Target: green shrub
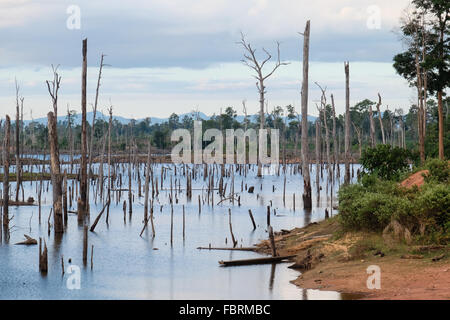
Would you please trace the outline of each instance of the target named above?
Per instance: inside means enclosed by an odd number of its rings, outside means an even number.
[[[356,230],[362,229],[364,230],[381,231],[388,225],[392,218],[402,221],[407,222],[411,220],[410,216],[413,208],[411,202],[404,194],[394,183],[383,181],[380,181],[368,187],[358,184],[351,185],[343,187],[339,192],[339,219],[344,228]]]
[[[426,162],[425,167],[430,172],[429,176],[425,179],[429,182],[438,182],[449,183],[450,181],[450,165],[448,161],[446,160],[435,159],[431,159]]]
[[[408,161],[410,157],[410,152],[402,148],[396,147],[389,145],[380,144],[373,148],[368,148],[362,153],[361,164],[365,170],[372,174],[375,174],[381,178],[389,180],[393,179],[397,179],[401,172],[405,171],[409,168]]]
[[[428,225],[441,229],[445,232],[449,230],[448,228],[450,223],[450,186],[445,184],[426,184],[421,191],[415,203],[416,204],[415,208],[420,214],[419,218],[423,221],[426,221]]]

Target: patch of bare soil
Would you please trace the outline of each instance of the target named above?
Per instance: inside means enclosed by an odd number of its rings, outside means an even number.
[[[295,262],[291,267],[297,269],[303,273],[293,283],[303,288],[336,291],[365,299],[394,299],[398,300],[421,299],[450,299],[450,251],[449,246],[408,246],[404,244],[387,243],[381,235],[358,233],[343,233],[339,231],[339,225],[336,219],[330,219],[319,223],[311,224],[307,227],[277,234],[275,240],[279,255],[297,255]],[[367,268],[373,265],[379,266],[381,271],[381,289],[368,289],[367,284],[368,277]],[[266,240],[258,245],[260,252],[270,253],[270,244]],[[419,251],[420,256],[417,260],[409,257],[416,256]],[[386,248],[381,251],[374,247]],[[373,248],[371,243],[376,244]]]
[[[429,173],[429,171],[427,170],[422,170],[418,172],[413,174],[406,179],[400,183],[401,186],[406,188],[409,189],[415,186],[420,187],[424,184],[424,174],[426,177]]]

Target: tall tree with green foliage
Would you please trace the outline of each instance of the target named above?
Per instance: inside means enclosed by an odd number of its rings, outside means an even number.
[[[450,2],[447,0],[413,0],[414,9],[406,19],[402,21],[401,31],[406,41],[407,47],[406,51],[395,56],[394,59],[394,67],[398,73],[407,79],[412,86],[417,86],[418,90],[419,114],[418,112],[419,141],[423,144],[425,138],[421,131],[425,132],[426,120],[426,93],[437,94],[439,117],[439,158],[444,159],[444,126],[443,97],[445,89],[449,87],[450,81],[449,63],[450,57],[450,49],[448,37],[450,29],[449,22]],[[425,156],[421,154],[422,159]]]

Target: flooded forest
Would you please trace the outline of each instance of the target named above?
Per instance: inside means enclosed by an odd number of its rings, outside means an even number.
[[[243,32],[234,46],[240,53],[258,104],[257,114],[250,114],[245,98],[239,106],[229,106],[206,115],[197,109],[184,114],[174,113],[162,121],[156,121],[150,107],[143,119],[125,119],[117,115],[127,113],[127,106],[110,101],[108,105],[100,104],[103,79],[110,77],[108,59],[114,52],[95,57],[88,54],[88,38],[80,41],[77,64],[81,67],[80,108],[62,105],[60,89],[65,87],[64,71],[57,65],[50,65],[51,78],[44,83],[48,94],[47,118],[24,120],[24,110],[33,105],[32,97],[23,96],[21,86],[26,79],[15,78],[15,114],[5,115],[0,122],[1,157],[0,170],[0,299],[296,299],[353,299],[360,290],[321,285],[328,269],[313,268],[325,259],[332,259],[333,246],[346,252],[343,261],[364,264],[361,274],[366,277],[365,261],[389,255],[390,251],[380,244],[346,246],[347,232],[358,241],[392,233],[409,250],[414,246],[438,246],[440,250],[448,250],[449,214],[448,161],[449,143],[448,81],[439,77],[440,66],[429,67],[427,57],[440,57],[422,37],[427,29],[430,33],[429,41],[439,42],[432,31],[415,19],[404,23],[402,31],[412,45],[394,58],[394,69],[417,89],[418,99],[410,106],[388,106],[384,101],[386,94],[381,91],[358,102],[351,101],[352,83],[352,63],[341,63],[343,103],[335,104],[336,84],[327,88],[327,78],[310,80],[310,50],[311,24],[308,19],[298,39],[298,77],[299,105],[273,106],[265,94],[272,89],[270,78],[293,65],[282,59],[283,43],[275,42],[271,50],[254,46]],[[303,273],[317,271],[310,283],[291,283]],[[88,72],[96,75],[95,91],[88,92]],[[408,252],[401,259],[415,259],[416,252]],[[416,34],[409,33],[411,25],[423,28]],[[425,174],[415,176],[419,182],[405,179],[418,172]],[[310,98],[311,87],[321,94]],[[189,134],[182,142],[177,131]],[[183,146],[182,153],[173,151],[176,145]],[[320,226],[326,226],[320,232],[309,232]],[[445,261],[444,255],[429,258]]]

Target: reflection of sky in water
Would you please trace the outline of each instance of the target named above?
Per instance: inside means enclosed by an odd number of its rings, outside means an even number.
[[[110,213],[109,228],[105,222],[106,212],[97,226],[95,233],[89,232],[89,261],[91,244],[94,244],[94,269],[82,268],[81,290],[68,290],[65,285],[69,274],[61,275],[61,255],[64,255],[66,271],[69,257],[73,263],[82,267],[82,228],[77,227],[77,217],[70,213],[68,230],[59,241],[55,241],[53,230],[47,237],[47,221],[51,205],[51,185],[46,193],[48,181],[44,181],[41,225],[38,224],[38,207],[10,207],[13,228],[10,245],[0,245],[0,299],[9,299],[192,299],[340,299],[339,293],[300,289],[289,283],[299,275],[297,271],[287,268],[288,264],[248,266],[225,268],[218,266],[218,260],[242,259],[260,256],[252,252],[196,250],[200,246],[224,247],[230,245],[228,218],[228,208],[232,209],[233,230],[239,246],[248,247],[267,237],[266,227],[266,208],[271,199],[277,215],[271,214],[271,223],[275,230],[294,228],[324,218],[326,180],[322,181],[323,189],[318,208],[314,208],[309,215],[300,210],[303,181],[299,175],[291,175],[290,166],[287,171],[286,204],[284,208],[282,196],[284,178],[273,175],[266,175],[263,180],[256,179],[256,166],[246,178],[235,174],[235,192],[240,192],[241,184],[255,187],[255,194],[241,193],[241,208],[226,201],[218,206],[219,197],[215,193],[213,209],[205,203],[198,214],[198,196],[207,185],[201,177],[194,181],[192,202],[186,203],[184,193],[178,195],[179,203],[174,205],[174,247],[170,248],[170,207],[168,203],[169,192],[162,191],[155,203],[155,222],[156,236],[153,240],[149,228],[139,238],[143,217],[143,198],[138,199],[136,182],[133,186],[135,197],[132,220],[123,225],[122,202],[117,205],[114,198]],[[48,245],[49,273],[45,278],[38,273],[38,246],[16,246],[12,244],[23,240],[23,233],[35,238],[44,237]],[[25,195],[37,198],[36,185],[24,182]],[[186,241],[182,241],[182,204],[186,204]],[[96,204],[91,200],[91,225],[102,207],[100,202]],[[252,209],[258,229],[253,232],[247,209]],[[170,188],[170,170],[163,186]],[[293,192],[296,198],[296,212],[292,210]],[[160,166],[155,166],[155,176],[160,177]],[[126,173],[123,177],[123,184],[128,185]],[[122,196],[121,202],[128,197],[126,191]],[[11,191],[15,192],[15,184],[11,183]],[[182,190],[186,184],[184,178],[181,183]],[[314,165],[312,179],[314,193]],[[141,179],[143,180],[143,166],[141,166]],[[228,189],[232,180],[227,179]],[[159,204],[164,204],[161,213]],[[95,185],[90,192],[95,193]],[[75,202],[71,210],[75,210]],[[72,187],[72,180],[68,185]]]

